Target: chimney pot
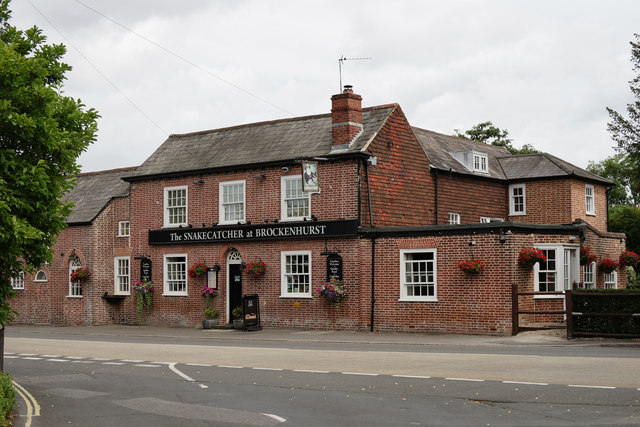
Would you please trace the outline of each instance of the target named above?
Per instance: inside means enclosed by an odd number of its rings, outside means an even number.
[[[353,86],[351,85],[344,85],[344,88],[343,93],[353,93]]]

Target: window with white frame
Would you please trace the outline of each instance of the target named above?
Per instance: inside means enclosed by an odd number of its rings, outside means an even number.
[[[437,253],[436,249],[411,249],[411,250],[400,250],[400,301],[437,301],[436,275],[437,267],[436,257]]]
[[[535,245],[547,256],[547,261],[537,263],[534,268],[535,277],[534,290],[542,292],[555,292],[572,289],[574,283],[579,282],[579,260],[577,247],[560,245],[555,246],[543,245]],[[535,296],[539,297],[562,298],[562,295],[551,295],[549,296]]]
[[[303,192],[301,175],[296,176],[291,176],[281,177],[281,216],[283,220],[301,220],[310,217],[310,192]]]
[[[585,187],[585,192],[586,210],[586,214],[591,215],[595,215],[594,191],[594,186],[592,185],[586,184]]]
[[[122,294],[126,295],[130,294],[130,257],[114,257],[114,294]]]
[[[458,213],[450,213],[448,214],[449,218],[449,224],[460,224],[460,214]]]
[[[596,263],[592,262],[583,266],[583,281],[585,289],[595,289],[595,277]]]
[[[281,254],[281,297],[311,297],[311,251],[283,251]]]
[[[604,288],[607,289],[616,289],[617,287],[617,271],[613,271],[613,272],[604,274]]]
[[[526,188],[525,184],[513,184],[509,186],[509,195],[510,211],[510,215],[526,215]]]
[[[24,289],[24,274],[23,272],[19,272],[17,276],[11,278],[11,286],[14,290],[18,289],[19,290]]]
[[[499,222],[504,222],[504,219],[502,218],[484,217],[480,217],[480,223],[484,223]]]
[[[119,221],[118,226],[118,237],[129,237],[130,235],[130,222],[128,221]]]
[[[475,153],[473,155],[473,170],[479,172],[487,173],[488,171],[488,162],[487,157],[485,154]]]
[[[186,254],[170,254],[168,255],[164,255],[164,284],[163,295],[184,296],[188,295],[187,290],[187,258]]]
[[[71,273],[82,267],[81,261],[78,257],[74,257],[70,259],[69,266],[69,297],[82,297],[82,285],[80,281],[75,282],[71,281]]]
[[[182,186],[178,187],[170,187],[164,188],[164,227],[170,227],[187,226],[187,197],[188,193],[187,186]]]
[[[240,222],[245,222],[245,180],[240,181],[235,181],[223,182],[219,184],[219,208],[220,216],[219,220],[220,224],[228,224]]]
[[[34,282],[45,282],[48,280],[46,272],[42,270],[39,270],[36,274],[34,278]]]

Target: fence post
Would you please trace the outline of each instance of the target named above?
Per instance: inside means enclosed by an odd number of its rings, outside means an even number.
[[[573,339],[573,321],[572,310],[573,312],[572,305],[572,291],[568,289],[565,293],[565,308],[566,312],[565,315],[566,319],[567,335],[567,340]]]
[[[518,313],[519,309],[518,304],[518,289],[517,284],[512,284],[512,336],[518,334],[519,328],[519,324]]]

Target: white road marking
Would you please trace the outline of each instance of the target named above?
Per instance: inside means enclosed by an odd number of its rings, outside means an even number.
[[[110,365],[121,366],[126,364],[122,362],[104,362],[101,364],[106,365]]]
[[[143,360],[121,360],[122,362],[133,363],[141,363],[145,361]]]
[[[43,358],[41,357],[23,357],[23,360],[43,360]]]
[[[219,368],[226,368],[237,369],[241,369],[244,367],[240,366],[224,365],[218,365]]]
[[[483,382],[486,380],[480,379],[476,379],[458,378],[445,378],[445,380],[458,381],[462,381],[479,382]]]
[[[92,364],[97,362],[85,360],[74,360],[70,362],[72,363],[81,364]]]
[[[191,366],[206,367],[210,367],[213,365],[207,364],[186,364],[187,366]]]
[[[176,364],[174,363],[170,363],[169,365],[169,369],[170,369],[175,373],[187,381],[191,382],[195,382],[195,380],[187,375],[183,373],[176,368],[175,367]]]
[[[528,382],[509,381],[503,381],[504,384],[511,384],[530,385],[536,385],[547,386],[550,384],[546,383]]]
[[[568,385],[568,387],[580,388],[584,388],[603,389],[614,389],[617,387],[605,386],[598,386],[580,385]]]
[[[374,373],[368,373],[350,372],[341,372],[341,374],[346,375],[353,375],[370,376],[377,376],[380,374]]]
[[[274,414],[262,413],[262,415],[264,415],[282,423],[287,421],[286,419],[281,417]]]
[[[134,366],[139,367],[150,367],[155,368],[160,367],[160,365],[144,364],[134,364]]]
[[[293,372],[311,373],[317,373],[326,374],[330,373],[330,371],[314,370],[305,370],[299,369],[301,370],[293,370]]]
[[[54,362],[69,362],[69,360],[67,359],[47,359],[47,361]]]
[[[429,379],[432,377],[428,376],[424,376],[406,375],[391,375],[394,377],[402,378],[421,379]]]
[[[251,369],[257,370],[274,371],[283,371],[283,369],[279,368],[274,368],[258,367],[254,367]]]

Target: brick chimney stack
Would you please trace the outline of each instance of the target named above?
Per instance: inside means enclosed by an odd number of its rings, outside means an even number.
[[[353,93],[352,85],[345,85],[343,93],[332,96],[332,146],[334,149],[345,148],[363,131],[362,119],[362,96]]]

